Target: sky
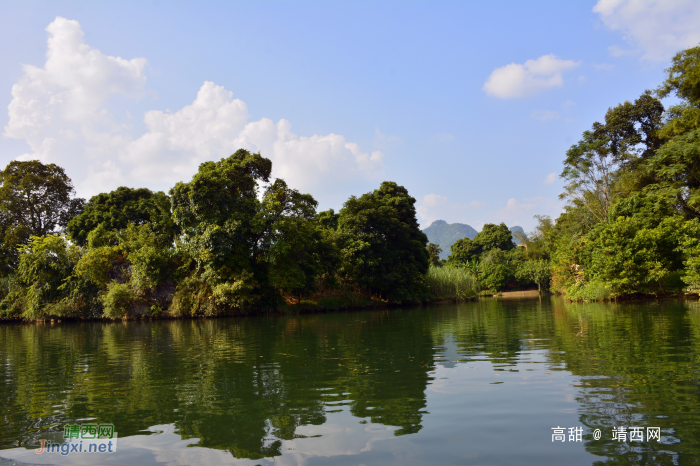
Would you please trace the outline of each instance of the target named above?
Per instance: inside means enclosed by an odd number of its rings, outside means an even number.
[[[0,165],[15,160],[37,160],[62,166],[82,198],[125,186],[167,191],[176,183],[189,181],[201,162],[221,159],[244,147],[273,161],[273,177],[284,178],[291,187],[314,195],[320,210],[341,208],[346,199],[377,189],[382,181],[396,181],[416,199],[417,218],[423,228],[437,219],[468,224],[479,230],[486,222],[519,225],[530,231],[535,225],[534,214],[557,217],[563,209],[561,172],[566,150],[611,107],[659,86],[675,52],[700,44],[700,0],[668,0],[392,2],[386,1],[183,2],[158,0],[139,2],[40,2],[0,1]]]

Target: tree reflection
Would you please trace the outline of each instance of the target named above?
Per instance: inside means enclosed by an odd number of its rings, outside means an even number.
[[[686,464],[699,457],[700,419],[700,306],[693,302],[571,305],[555,298],[529,301],[482,300],[462,305],[385,311],[281,317],[150,322],[0,325],[0,440],[0,448],[36,445],[36,439],[60,434],[64,424],[90,418],[115,424],[121,438],[141,434],[154,425],[173,425],[184,439],[199,439],[198,445],[231,452],[235,457],[255,459],[282,455],[283,444],[315,429],[299,429],[327,424],[333,412],[344,410],[359,421],[394,426],[394,436],[419,433],[427,413],[426,388],[433,378],[435,365],[452,366],[488,360],[494,370],[520,370],[533,352],[547,356],[546,371],[566,370],[577,376],[576,398],[586,449],[601,458],[601,464]],[[612,426],[661,427],[663,442],[619,443],[611,440]],[[598,427],[604,435],[595,441],[590,433]]]
[[[113,323],[1,326],[0,351],[3,383],[0,428],[2,447],[33,446],[52,432],[59,435],[64,424],[87,418],[114,423],[121,438],[142,433],[152,425],[174,424],[183,438],[200,438],[199,446],[230,451],[236,457],[253,459],[281,455],[282,440],[298,438],[298,426],[324,424],[328,413],[346,407],[353,415],[397,428],[396,435],[419,432],[433,352],[432,336],[421,320],[403,319],[386,326],[386,312],[324,316]]]

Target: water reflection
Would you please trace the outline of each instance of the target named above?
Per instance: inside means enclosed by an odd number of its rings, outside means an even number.
[[[220,463],[237,459],[251,460],[251,465],[275,458],[285,464],[331,457],[369,464],[390,461],[419,464],[436,461],[459,464],[474,457],[484,464],[526,463],[557,464],[625,463],[630,464],[691,464],[699,458],[700,408],[698,366],[700,359],[700,307],[688,302],[576,305],[553,300],[504,301],[493,299],[457,306],[287,317],[115,323],[89,323],[0,326],[0,354],[3,389],[0,395],[0,451],[4,457],[35,446],[40,438],[61,438],[63,425],[90,419],[114,423],[120,436],[120,455],[143,451],[136,463]],[[620,443],[611,440],[610,429],[617,426],[661,426],[662,442]],[[562,424],[584,426],[584,442],[552,445],[550,428]],[[603,438],[595,441],[590,433],[600,427]]]

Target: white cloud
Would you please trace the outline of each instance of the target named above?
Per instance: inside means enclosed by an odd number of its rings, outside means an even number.
[[[146,94],[145,58],[128,60],[104,55],[85,44],[79,23],[58,17],[47,29],[49,33],[47,59],[43,69],[25,64],[24,75],[13,87],[5,136],[27,141],[32,151],[19,159],[38,159],[63,166],[74,181],[80,195],[87,196],[113,189],[120,185],[143,186],[166,190],[176,182],[189,180],[201,162],[226,157],[240,148],[259,152],[273,161],[273,176],[284,178],[292,187],[314,194],[344,190],[341,198],[347,198],[349,185],[358,180],[376,180],[383,172],[383,154],[379,149],[369,153],[339,134],[299,136],[292,132],[290,122],[284,119],[275,122],[266,118],[251,122],[246,104],[224,88],[211,82],[204,82],[191,104],[173,112],[154,110],[145,113],[144,120],[147,130],[144,134],[133,134],[129,110],[117,112],[124,117],[122,122],[110,109],[109,97],[114,94],[124,95],[132,102]],[[385,143],[395,142],[397,138],[384,135],[377,129],[377,137]]]
[[[489,77],[483,87],[484,91],[489,95],[504,99],[532,96],[544,90],[555,87],[561,87],[564,81],[562,73],[578,66],[578,62],[560,59],[551,54],[542,56],[535,60],[529,60],[522,64],[512,63],[494,70]]]
[[[46,162],[61,162],[61,153],[76,155],[76,150],[90,158],[99,157],[105,145],[122,143],[121,126],[116,123],[112,114],[102,106],[112,94],[119,94],[135,100],[145,94],[146,77],[142,73],[146,60],[142,58],[127,60],[117,57],[107,56],[83,43],[83,33],[78,22],[58,17],[45,29],[48,33],[46,61],[43,69],[28,64],[23,66],[24,75],[12,88],[13,98],[8,107],[9,121],[3,130],[6,137],[25,140],[34,153],[23,155],[22,159],[36,158]]]
[[[567,100],[563,102],[562,107],[563,109],[567,109],[572,108],[575,106],[576,106],[576,102],[575,102],[571,100]]]
[[[676,52],[686,48],[696,46],[700,41],[700,3],[696,0],[599,0],[592,10],[600,16],[603,23],[611,30],[620,31],[631,49],[624,49],[615,45],[609,48],[613,56],[635,53],[642,53],[642,59],[656,62],[669,60]]]
[[[560,116],[559,112],[553,111],[533,110],[530,115],[530,119],[536,119],[542,121],[546,121],[554,119],[558,119]]]
[[[594,68],[597,70],[602,71],[607,71],[611,70],[615,68],[615,65],[602,63],[604,64],[594,64]]]
[[[380,129],[375,127],[375,136],[373,140],[374,147],[381,149],[387,149],[397,145],[401,143],[402,141],[400,137],[393,135],[388,135],[380,131]]]
[[[432,139],[442,143],[454,141],[454,137],[451,133],[442,133],[438,133],[433,136]]]
[[[507,226],[521,225],[526,231],[534,225],[533,215],[549,215],[554,219],[558,217],[563,211],[564,202],[557,199],[552,199],[544,197],[533,197],[520,200],[513,198],[509,199],[504,207],[493,212],[489,216],[490,223],[497,223],[504,222]]]
[[[422,229],[426,227],[436,220],[444,220],[450,223],[468,223],[467,219],[465,215],[465,211],[472,211],[486,206],[488,204],[477,201],[473,201],[466,203],[451,203],[447,197],[432,193],[424,196],[423,199],[418,202],[416,210],[421,220]]]
[[[557,173],[553,173],[555,172],[548,174],[544,181],[543,182],[544,185],[552,184],[556,181],[558,177]]]

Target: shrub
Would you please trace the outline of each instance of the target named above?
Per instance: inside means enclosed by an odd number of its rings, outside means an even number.
[[[112,319],[116,319],[128,317],[129,313],[134,297],[131,288],[126,284],[120,284],[114,281],[107,284],[107,292],[102,297],[102,303],[104,307],[104,316]]]

